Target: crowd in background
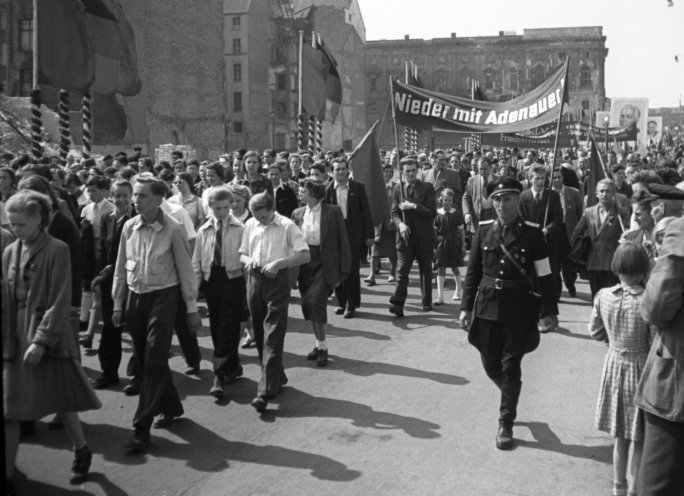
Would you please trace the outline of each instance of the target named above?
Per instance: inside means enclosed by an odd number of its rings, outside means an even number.
[[[149,428],[168,426],[183,410],[168,369],[168,348],[175,329],[190,374],[199,374],[201,358],[196,332],[199,327],[198,298],[206,300],[214,349],[212,395],[223,396],[225,387],[243,376],[237,348],[257,347],[263,372],[253,407],[261,413],[288,380],[281,362],[292,288],[299,289],[304,317],[311,323],[316,345],[307,358],[324,367],[329,357],[325,336],[328,298],[335,294],[337,314],[353,320],[362,304],[361,281],[374,286],[385,258],[389,259],[388,283],[397,283],[388,311],[402,318],[409,275],[414,259],[419,267],[423,312],[445,303],[445,279],[449,268],[455,281],[453,300],[461,299],[461,273],[472,238],[480,223],[496,218],[486,187],[501,176],[516,178],[522,185],[520,218],[537,226],[545,236],[558,301],[564,285],[573,298],[577,276],[589,279],[592,296],[620,282],[612,267],[614,252],[627,240],[645,248],[650,268],[656,265],[668,225],[682,215],[684,203],[684,144],[674,144],[643,153],[610,150],[604,155],[603,179],[595,183],[590,169],[596,165],[585,146],[568,149],[554,162],[553,152],[499,148],[466,151],[461,147],[417,152],[381,151],[386,196],[392,215],[380,225],[370,225],[369,190],[353,178],[353,168],[370,164],[349,163],[343,150],[315,154],[268,150],[237,150],[214,161],[188,160],[178,151],[167,160],[156,161],[139,150],[93,159],[47,157],[36,161],[27,156],[0,156],[0,185],[4,294],[17,310],[10,330],[3,324],[3,339],[38,363],[43,355],[68,361],[72,402],[42,398],[17,410],[16,379],[29,391],[47,376],[27,377],[16,362],[16,376],[5,374],[5,412],[7,421],[32,421],[54,412],[71,435],[76,454],[71,481],[81,481],[87,474],[90,458],[75,412],[100,407],[93,390],[118,385],[122,357],[121,336],[125,329],[134,339],[134,352],[125,369],[131,379],[122,390],[128,395],[141,395],[129,451],[144,451],[150,443]],[[90,350],[98,333],[101,374],[87,384],[78,366],[78,344]],[[49,283],[57,286],[38,303],[32,291]],[[558,319],[539,319],[539,332],[554,331]],[[26,259],[39,248],[46,251],[40,264]],[[49,278],[49,271],[68,268],[61,279]],[[4,349],[6,362],[18,359]],[[29,319],[36,306],[43,314]],[[438,298],[432,299],[433,278]],[[48,311],[59,304],[60,312]]]

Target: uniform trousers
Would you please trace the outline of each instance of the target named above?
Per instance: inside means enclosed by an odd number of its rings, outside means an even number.
[[[394,295],[390,299],[391,304],[403,307],[407,297],[407,290],[409,279],[409,274],[415,259],[418,263],[422,300],[422,304],[425,308],[432,305],[432,250],[427,250],[419,245],[419,240],[410,240],[409,244],[397,249],[398,258],[397,265],[397,283]]]
[[[525,353],[524,348],[527,333],[526,326],[531,324],[522,325],[515,323],[494,321],[478,319],[476,324],[478,327],[479,347],[482,363],[486,373],[501,390],[500,413],[499,422],[512,424],[517,415],[517,406],[521,385],[521,362]]]
[[[246,291],[245,280],[242,276],[230,279],[227,275],[224,267],[213,266],[211,271],[209,280],[204,282],[204,290],[209,313],[210,332],[214,349],[213,358],[215,375],[227,376],[237,371],[240,365],[238,350],[240,338],[240,325]]]
[[[268,399],[275,397],[279,392],[283,383],[287,381],[284,370],[283,361],[283,354],[284,342],[287,326],[290,291],[290,278],[288,269],[281,269],[273,279],[254,271],[249,272],[247,278],[247,301],[252,320],[254,336],[261,363],[261,377],[257,391],[258,395],[264,396]]]
[[[637,484],[639,496],[667,496],[684,495],[684,422],[672,422],[647,412],[645,418],[645,433],[643,451]]]
[[[138,294],[129,290],[125,316],[125,326],[131,335],[141,374],[139,402],[132,424],[136,430],[149,431],[155,415],[160,414],[179,416],[183,414],[183,408],[177,391],[173,383],[168,361],[175,319],[181,298],[180,285],[148,293]]]
[[[338,306],[350,310],[356,310],[360,305],[360,295],[361,291],[360,280],[360,260],[363,255],[364,258],[367,248],[364,244],[363,246],[359,246],[351,247],[351,259],[349,276],[335,288],[335,294],[338,302]]]

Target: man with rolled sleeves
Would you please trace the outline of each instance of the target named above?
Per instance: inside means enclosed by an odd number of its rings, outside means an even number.
[[[554,320],[558,310],[544,235],[539,228],[521,219],[519,212],[521,184],[511,177],[500,177],[488,185],[487,191],[496,213],[497,219],[481,221],[473,239],[469,263],[464,282],[460,321],[463,328],[468,330],[468,341],[480,351],[485,372],[500,390],[500,412],[496,446],[503,451],[513,446],[513,424],[516,418],[518,401],[521,389],[521,363],[523,355],[536,349],[540,340],[537,324],[541,307],[546,311],[545,320]]]

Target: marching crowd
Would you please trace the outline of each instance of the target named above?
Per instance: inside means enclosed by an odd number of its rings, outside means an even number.
[[[590,155],[584,148],[571,148],[557,161],[551,152],[498,148],[467,152],[462,149],[381,152],[386,197],[392,216],[381,224],[373,225],[366,185],[355,180],[345,152],[305,153],[236,150],[214,162],[191,161],[174,151],[171,160],[156,162],[138,149],[97,160],[16,157],[4,156],[0,170],[2,245],[2,320],[4,406],[8,481],[12,480],[20,435],[32,429],[32,422],[54,413],[51,425],[64,426],[74,445],[73,484],[86,479],[92,458],[77,413],[102,406],[94,390],[119,385],[124,329],[134,343],[123,393],[140,396],[127,451],[144,453],[150,445],[150,429],[167,427],[184,411],[167,363],[174,330],[190,374],[199,374],[201,357],[196,334],[201,327],[198,299],[206,300],[213,351],[214,378],[208,393],[219,398],[243,373],[238,348],[257,347],[262,373],[252,406],[261,414],[288,381],[282,361],[291,291],[298,289],[304,318],[311,323],[315,345],[306,358],[323,367],[329,362],[326,335],[328,298],[335,296],[335,313],[352,322],[362,304],[362,284],[375,285],[385,257],[389,265],[388,282],[396,284],[387,310],[397,318],[403,317],[411,268],[417,262],[423,312],[445,304],[447,268],[456,282],[452,300],[460,300],[460,321],[482,356],[483,367],[501,393],[497,448],[510,449],[522,382],[520,366],[523,355],[537,348],[540,332],[552,332],[558,325],[558,305],[563,285],[574,298],[578,275],[589,280],[594,307],[588,326],[592,336],[609,344],[597,411],[597,427],[615,437],[614,494],[635,494],[638,480],[641,494],[684,494],[680,468],[684,465],[684,373],[665,359],[684,361],[684,304],[684,223],[684,144],[643,154],[608,152],[602,179],[594,183]],[[81,368],[79,346],[91,348],[98,330],[101,374],[90,382]],[[646,492],[667,478],[681,493]]]

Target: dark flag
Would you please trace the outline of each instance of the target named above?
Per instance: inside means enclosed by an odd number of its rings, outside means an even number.
[[[302,105],[306,112],[316,117],[320,120],[325,120],[326,115],[327,101],[331,100],[330,120],[334,122],[342,100],[342,88],[336,60],[322,41],[314,34],[314,46],[306,42],[303,47],[302,72],[302,92],[303,98]]]
[[[408,74],[408,79],[407,83],[410,85],[415,86],[421,88],[425,88],[425,86],[420,78],[416,73],[415,75]]]
[[[369,202],[373,225],[377,225],[390,218],[390,211],[382,169],[382,164],[375,135],[375,131],[379,121],[376,121],[350,156],[350,162],[354,179],[364,184]]]
[[[606,178],[603,162],[594,137],[593,133],[589,133],[590,150],[589,163],[589,171],[586,184],[587,207],[593,206],[598,202],[598,198],[596,196],[596,186],[599,181]]]
[[[38,58],[39,74],[38,83],[79,93],[85,92],[93,82],[95,76],[93,56],[93,49],[87,33],[85,10],[80,2],[72,0],[38,0],[37,6],[38,12]]]
[[[488,99],[486,95],[482,90],[480,85],[479,82],[475,81],[473,83],[473,93],[472,98],[473,100],[482,101],[488,101]]]
[[[141,92],[141,84],[138,71],[137,56],[135,44],[135,34],[120,5],[115,0],[81,0],[85,7],[88,32],[94,49],[95,67],[95,80],[91,90],[104,95],[109,95],[117,93],[126,96],[133,96]]]

